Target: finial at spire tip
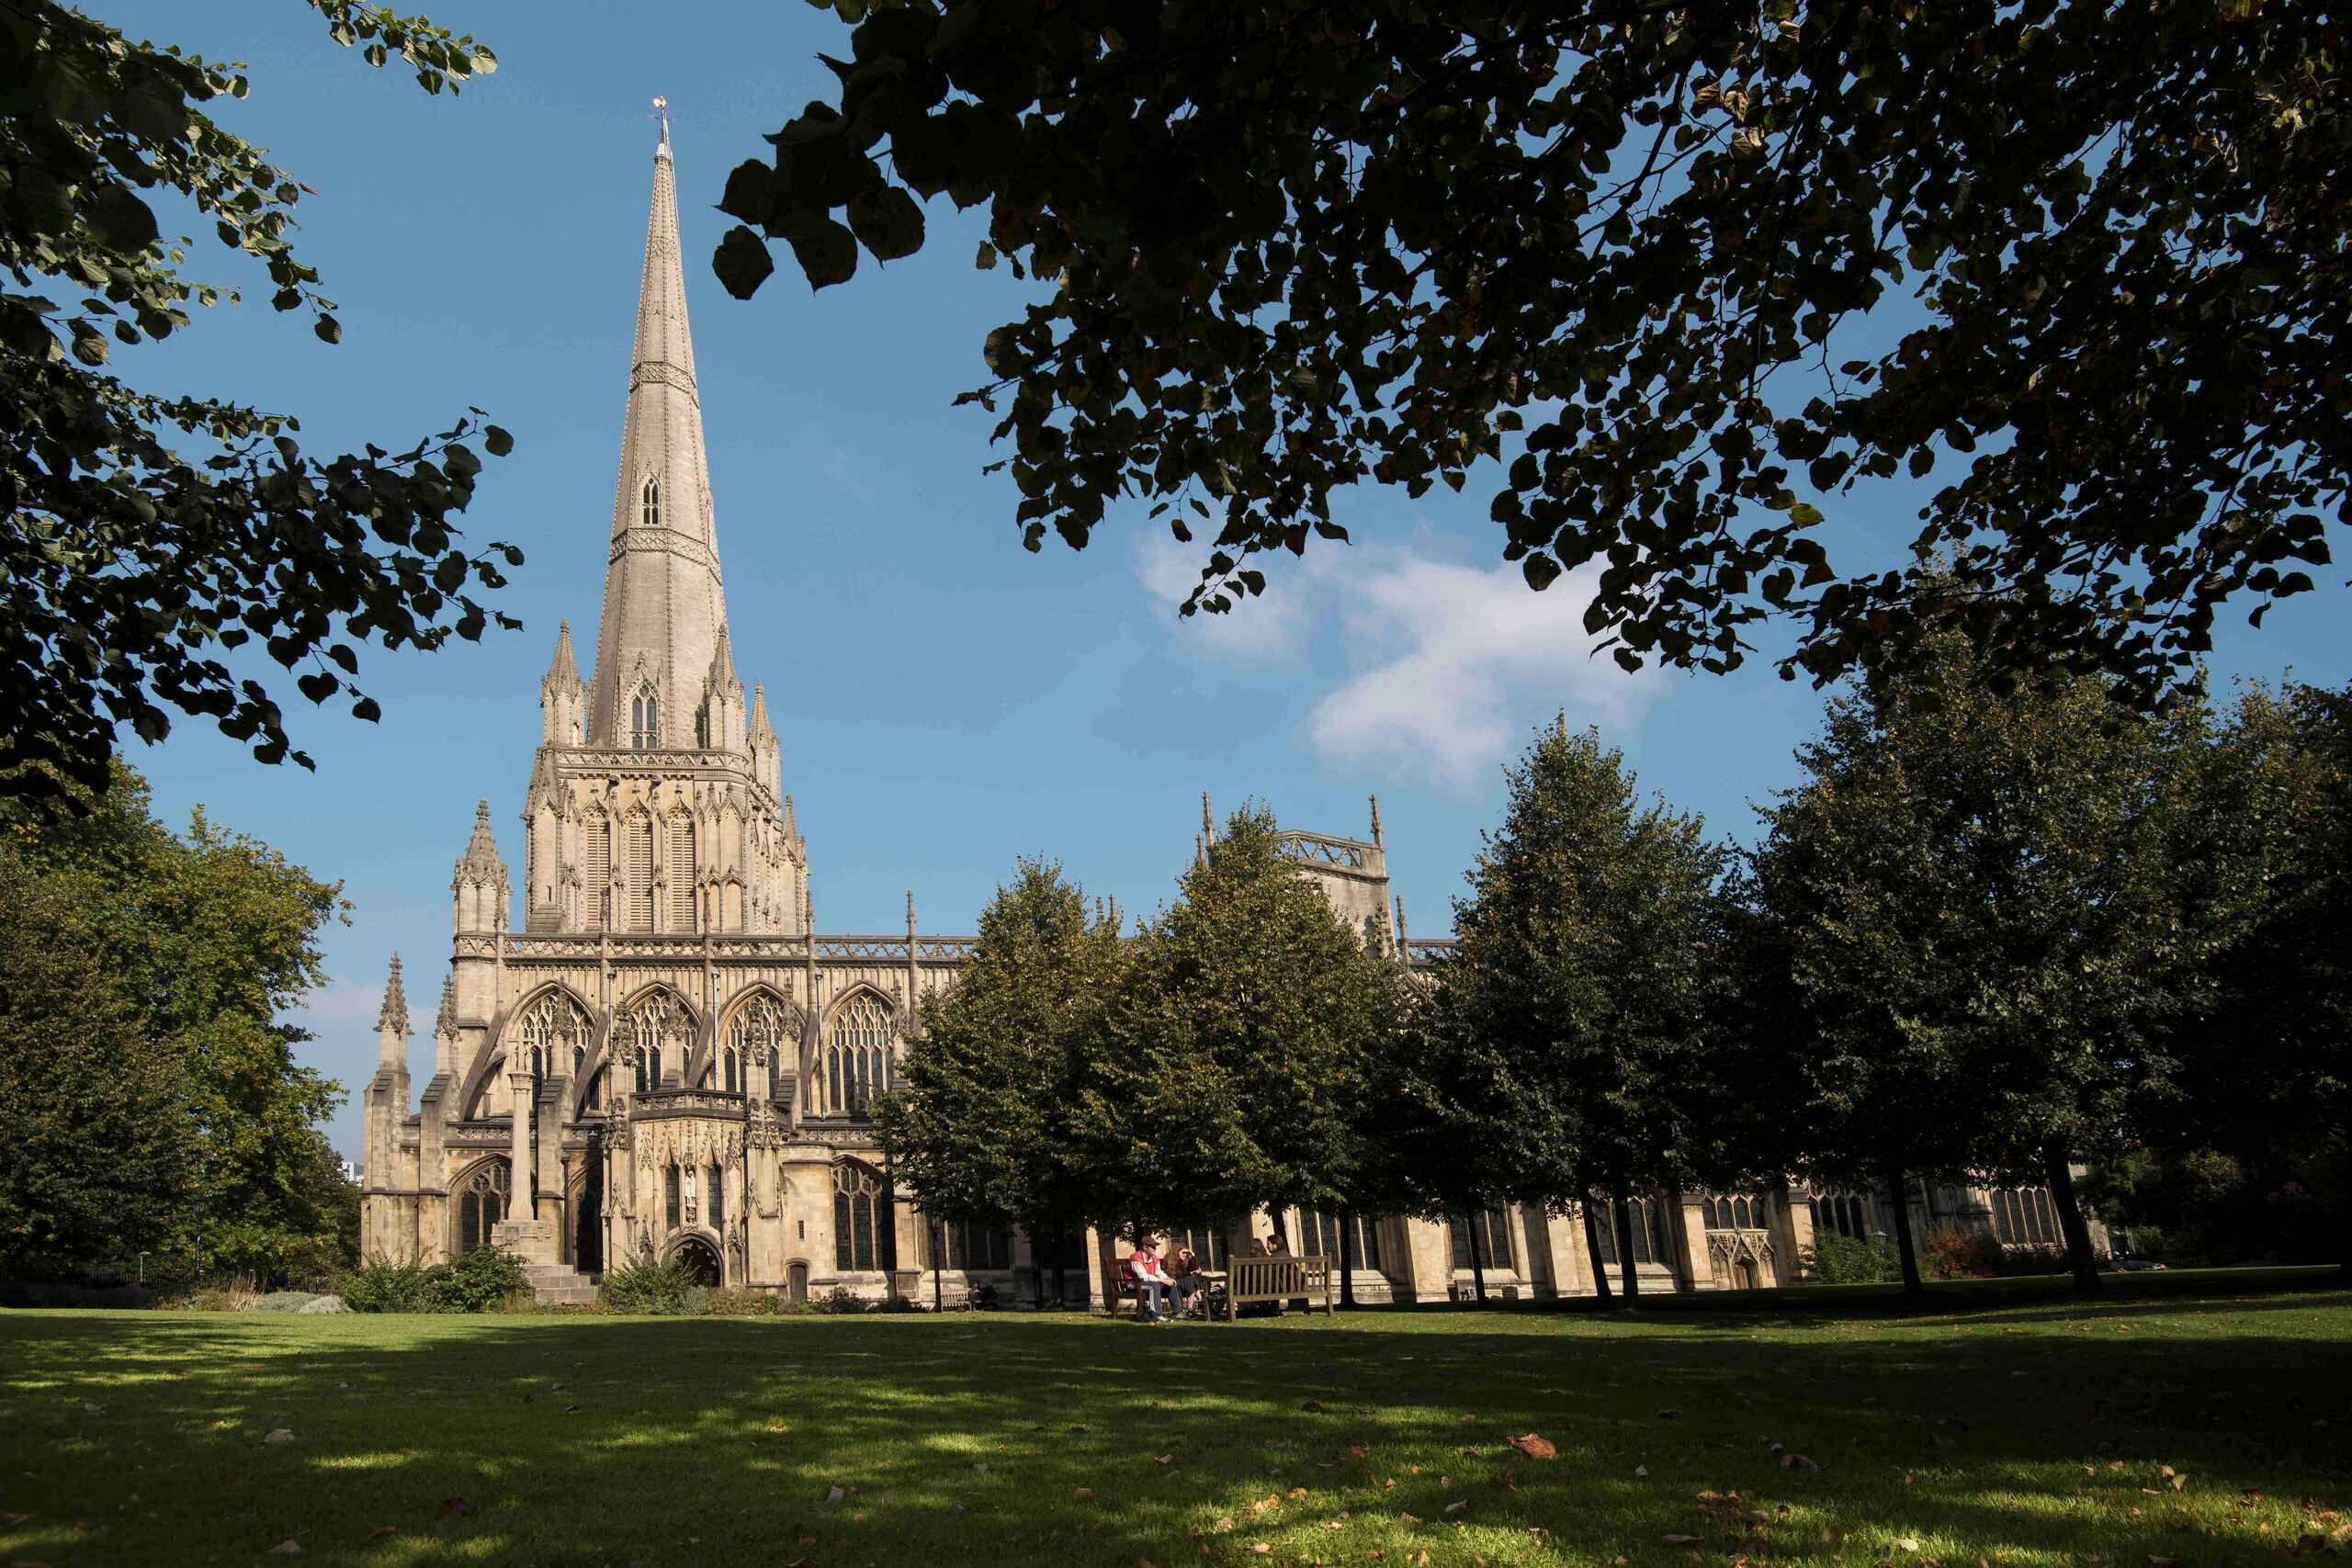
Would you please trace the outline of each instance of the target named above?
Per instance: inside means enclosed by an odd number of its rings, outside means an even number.
[[[666,96],[655,96],[651,101],[660,122],[660,133],[657,148],[657,157],[667,156],[670,152],[670,126],[667,113],[668,102]]]

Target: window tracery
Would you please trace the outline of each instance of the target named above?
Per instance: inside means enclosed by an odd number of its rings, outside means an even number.
[[[883,1267],[881,1245],[888,1221],[881,1212],[881,1189],[873,1172],[864,1166],[846,1161],[835,1166],[833,1176],[834,1192],[836,1266],[840,1271],[873,1270]]]
[[[739,1070],[746,1075],[741,1087],[748,1091],[752,1075],[764,1066],[769,1099],[775,1096],[787,1040],[795,1035],[791,1016],[783,1003],[774,995],[763,990],[737,1008],[729,1020],[727,1037],[729,1049],[737,1055]]]
[[[830,1108],[856,1116],[866,1114],[874,1096],[893,1087],[894,1072],[890,1050],[891,1023],[888,1010],[877,998],[864,993],[851,999],[833,1019],[827,1047],[825,1069]]]
[[[641,522],[645,527],[657,527],[661,525],[661,496],[659,477],[649,477],[644,483],[641,493]]]
[[[662,1086],[665,1060],[683,1066],[686,1062],[693,1035],[693,1022],[683,1003],[668,989],[654,989],[628,1007],[618,1032],[624,1040],[624,1056],[634,1064],[637,1090],[641,1093]]]
[[[640,685],[631,700],[631,747],[635,750],[656,749],[660,744],[660,698],[650,682]]]
[[[495,1158],[480,1164],[461,1184],[458,1198],[458,1254],[467,1254],[491,1242],[492,1227],[507,1215],[510,1191],[509,1166],[505,1158]]]

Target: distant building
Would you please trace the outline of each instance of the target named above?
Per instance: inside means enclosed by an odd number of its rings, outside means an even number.
[[[580,675],[566,623],[541,685],[542,733],[524,806],[522,925],[484,802],[452,880],[454,946],[434,1026],[433,1076],[412,1100],[408,1012],[396,956],[379,1017],[379,1066],[364,1095],[364,1156],[344,1171],[362,1183],[365,1254],[435,1262],[493,1241],[522,1255],[542,1300],[583,1300],[609,1259],[680,1258],[713,1286],[785,1292],[910,1290],[936,1261],[952,1297],[985,1283],[1011,1300],[1028,1294],[1033,1259],[1069,1269],[1097,1296],[1116,1239],[1093,1233],[1054,1239],[923,1222],[918,1194],[891,1192],[866,1110],[891,1082],[920,998],[952,982],[973,939],[918,933],[910,893],[903,935],[815,935],[807,843],[781,783],[780,742],[758,683],[747,698],[731,657],[684,287],[667,125],[658,146],[601,616],[591,675]],[[1752,1194],[1659,1193],[1634,1201],[1630,1246],[1647,1289],[1741,1288],[1791,1281],[1818,1227],[1858,1235],[1883,1231],[1883,1198],[1778,1187]],[[1438,1300],[1468,1287],[1475,1261],[1493,1290],[1527,1296],[1594,1292],[1581,1216],[1513,1208],[1449,1224],[1357,1214],[1350,1242],[1360,1300]],[[1443,958],[1451,941],[1409,941],[1388,880],[1376,802],[1368,840],[1287,831],[1283,846],[1365,942],[1419,971]],[[2046,1194],[1936,1187],[1910,1194],[1920,1224],[1962,1223],[2021,1246],[2054,1240]],[[1338,1216],[1295,1213],[1204,1218],[1181,1236],[1212,1264],[1277,1226],[1297,1252],[1340,1255]],[[1615,1226],[1602,1214],[1602,1255],[1615,1264]]]
[[[356,1185],[364,1185],[362,1167],[356,1162],[347,1159],[340,1160],[340,1170],[344,1179]]]

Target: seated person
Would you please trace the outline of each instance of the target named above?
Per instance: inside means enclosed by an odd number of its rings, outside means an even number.
[[[1203,1278],[1194,1254],[1190,1247],[1179,1245],[1165,1262],[1166,1271],[1172,1279],[1176,1308],[1180,1313],[1190,1314],[1198,1311],[1202,1291],[1206,1282]]]
[[[1171,1282],[1161,1269],[1151,1234],[1144,1233],[1136,1237],[1134,1249],[1125,1259],[1136,1291],[1136,1317],[1138,1322],[1159,1322],[1164,1320],[1164,1303]]]

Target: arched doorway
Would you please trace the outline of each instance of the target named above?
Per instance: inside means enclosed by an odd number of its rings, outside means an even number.
[[[708,1288],[718,1289],[722,1281],[722,1269],[718,1252],[708,1240],[699,1235],[688,1235],[680,1242],[673,1255],[674,1258],[684,1265],[695,1276],[695,1282]]]

